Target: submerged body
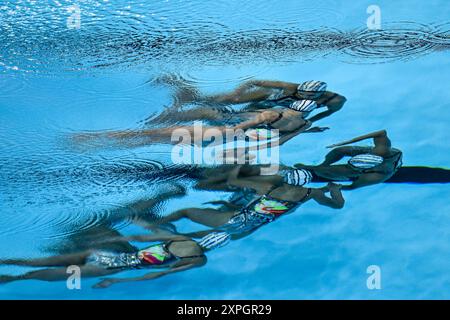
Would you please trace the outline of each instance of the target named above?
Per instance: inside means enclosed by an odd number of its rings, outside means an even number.
[[[326,155],[325,160],[320,164],[316,166],[311,166],[300,164],[294,166],[298,168],[304,168],[311,171],[317,176],[335,181],[352,181],[351,185],[343,186],[343,189],[349,190],[384,182],[393,176],[402,165],[402,152],[398,149],[391,147],[391,142],[385,130],[381,130],[358,137],[342,143],[336,144],[330,147],[336,147]],[[367,139],[373,139],[374,143],[374,147],[368,147],[346,146],[345,145],[356,142],[361,141]],[[348,164],[334,164],[345,157],[350,157]]]
[[[246,137],[262,139],[268,142],[275,136],[279,139],[278,144],[282,144],[303,132],[320,132],[329,128],[311,127],[313,121],[319,120],[341,109],[346,100],[343,96],[327,91],[325,83],[316,81],[308,81],[301,84],[273,81],[252,81],[243,84],[232,93],[215,96],[199,96],[193,92],[187,99],[185,94],[186,88],[178,89],[184,94],[178,93],[184,98],[178,98],[173,106],[155,117],[147,121],[147,125],[167,125],[156,128],[145,128],[141,130],[117,131],[79,134],[75,137],[79,142],[86,141],[114,141],[126,146],[138,146],[156,143],[178,144],[180,135],[187,137],[188,143],[200,146],[208,145],[212,142],[205,139],[203,135],[195,134],[196,125],[181,125],[179,123],[197,121],[207,121],[208,125],[204,127],[203,131],[214,129],[219,134],[226,137],[229,132],[236,132],[240,139],[246,139]],[[180,110],[182,104],[189,102],[203,103],[207,105],[187,110]],[[238,104],[248,102],[254,103],[239,111],[225,107],[230,104]],[[326,107],[327,110],[307,120],[308,115],[316,109]]]
[[[223,201],[216,202],[224,205],[223,209],[205,208],[190,208],[179,210],[163,218],[159,223],[169,223],[185,218],[211,228],[203,232],[188,233],[189,236],[200,237],[209,232],[216,231],[224,231],[232,235],[233,239],[241,238],[253,232],[260,227],[294,211],[300,205],[312,199],[322,205],[334,208],[343,208],[344,200],[340,191],[340,186],[332,183],[320,189],[303,187],[304,181],[300,183],[281,175],[261,176],[251,176],[247,177],[239,176],[240,167],[235,169],[235,175],[228,178],[227,183],[231,188],[246,191],[243,196],[232,203],[227,203]],[[331,197],[325,195],[329,192]]]
[[[167,234],[161,234],[111,238],[103,241],[103,243],[129,243],[129,241],[148,242],[160,242],[141,249],[137,249],[131,252],[126,252],[98,250],[89,250],[77,253],[61,255],[47,258],[23,260],[17,259],[0,260],[0,264],[36,267],[48,267],[16,276],[4,275],[0,276],[0,283],[4,283],[21,280],[63,281],[67,279],[67,267],[74,265],[80,266],[81,277],[96,277],[109,275],[132,269],[165,269],[161,271],[154,271],[142,276],[131,278],[112,278],[104,279],[93,287],[98,288],[105,288],[115,283],[133,281],[138,281],[154,279],[172,273],[186,270],[204,265],[206,261],[205,252],[224,245],[229,239],[229,235],[222,233],[209,234],[197,242],[183,235]]]

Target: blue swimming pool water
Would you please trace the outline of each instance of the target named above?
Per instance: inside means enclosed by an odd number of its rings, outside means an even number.
[[[170,147],[152,146],[135,149],[79,150],[65,138],[75,131],[136,128],[140,121],[171,103],[170,91],[146,82],[163,73],[177,72],[207,92],[219,92],[232,88],[245,78],[277,79],[296,82],[312,79],[327,81],[330,89],[346,96],[348,100],[343,110],[318,124],[332,128],[325,133],[298,136],[281,148],[283,164],[320,162],[327,151],[324,146],[364,133],[386,128],[394,145],[404,152],[404,165],[448,168],[450,160],[448,124],[450,120],[448,3],[444,1],[378,1],[383,29],[396,31],[402,37],[373,48],[370,42],[354,41],[367,38],[366,9],[373,1],[258,1],[251,0],[181,1],[120,1],[80,0],[81,29],[67,29],[68,8],[74,1],[3,1],[0,7],[0,258],[29,258],[50,255],[65,244],[76,231],[87,231],[115,214],[114,210],[134,200],[152,196],[171,188],[172,181],[139,179],[133,176],[111,174],[111,169],[133,169],[139,164],[158,168],[158,163],[170,163]],[[83,280],[81,290],[68,290],[64,282],[23,281],[0,286],[0,297],[6,299],[224,299],[338,299],[448,298],[450,294],[450,187],[445,184],[383,184],[345,193],[346,207],[338,211],[308,203],[291,215],[261,229],[252,235],[209,254],[207,266],[152,281],[120,284],[104,290],[90,289],[97,279]],[[186,197],[165,203],[158,213],[165,214],[186,206],[199,206],[207,200],[227,199],[227,193],[190,191]],[[366,268],[371,265],[381,266],[382,290],[368,290]],[[143,233],[125,219],[115,227],[124,234]],[[0,274],[18,274],[31,269],[0,266]],[[179,230],[186,231],[194,225],[182,222]]]

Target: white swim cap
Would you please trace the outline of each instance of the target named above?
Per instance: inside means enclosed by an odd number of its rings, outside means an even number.
[[[307,81],[300,84],[297,88],[298,91],[308,92],[315,93],[319,93],[321,94],[326,91],[327,87],[327,85],[326,83],[322,81],[318,81],[310,80],[311,81]]]
[[[229,242],[231,237],[229,233],[223,232],[213,232],[200,239],[198,243],[203,249],[210,250],[218,248],[224,246]]]
[[[284,180],[287,184],[297,186],[303,186],[311,182],[312,180],[312,174],[308,170],[302,169],[294,169],[290,170],[287,170],[284,176]]]
[[[380,156],[371,154],[361,154],[359,155],[353,156],[353,157],[349,159],[348,164],[356,168],[361,169],[369,169],[379,165],[384,162],[384,158]]]
[[[288,107],[291,109],[301,112],[310,112],[317,108],[317,104],[315,101],[311,100],[299,100],[294,102]]]

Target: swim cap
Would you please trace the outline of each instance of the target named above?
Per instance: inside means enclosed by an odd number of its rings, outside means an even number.
[[[353,167],[360,169],[369,169],[379,165],[384,161],[384,158],[380,156],[371,154],[362,154],[354,156],[353,157],[349,159],[348,164],[352,166]]]
[[[307,81],[300,84],[297,88],[297,92],[302,92],[315,93],[314,97],[318,97],[319,96],[325,92],[327,88],[327,84],[325,82],[310,80],[312,81]]]
[[[288,107],[291,109],[301,112],[310,112],[317,108],[317,104],[315,101],[311,100],[299,100],[294,102]]]
[[[231,237],[229,233],[223,232],[213,232],[200,239],[198,243],[202,248],[206,250],[210,250],[218,248],[224,246],[229,242]]]
[[[284,179],[285,183],[296,186],[303,186],[311,182],[312,180],[312,175],[308,170],[302,169],[292,169],[294,170],[289,170],[285,172]]]

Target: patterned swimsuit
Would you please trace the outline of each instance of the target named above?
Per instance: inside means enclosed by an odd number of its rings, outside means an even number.
[[[97,251],[90,255],[87,260],[88,264],[107,269],[136,269],[148,267],[165,265],[180,259],[199,257],[201,255],[182,257],[176,256],[169,251],[168,248],[173,242],[177,242],[188,241],[186,240],[173,240],[166,243],[155,244],[133,253],[121,253],[106,251]]]
[[[220,228],[220,230],[225,231],[231,234],[242,233],[252,231],[260,227],[273,221],[284,214],[296,208],[308,198],[312,190],[308,188],[306,195],[298,202],[287,201],[276,199],[268,195],[261,196],[250,203],[246,206],[237,214],[230,219],[225,225]]]

